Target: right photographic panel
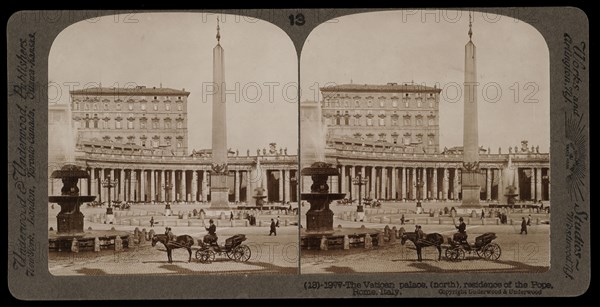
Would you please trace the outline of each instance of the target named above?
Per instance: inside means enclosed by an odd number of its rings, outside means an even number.
[[[348,15],[325,22],[312,31],[302,48],[300,69],[301,95],[300,103],[301,229],[301,274],[329,274],[399,272],[425,273],[430,272],[545,272],[550,267],[550,181],[550,97],[549,52],[544,38],[534,27],[515,18],[474,11],[444,10],[399,10]]]

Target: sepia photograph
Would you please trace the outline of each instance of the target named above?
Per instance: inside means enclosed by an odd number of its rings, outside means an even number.
[[[406,10],[347,15],[317,26],[308,37],[301,53],[301,100],[300,104],[301,156],[301,274],[322,274],[406,272],[544,272],[550,267],[550,77],[548,48],[542,35],[531,25],[510,17],[478,12],[443,10],[432,11]]]
[[[296,274],[298,270],[298,192],[297,187],[298,107],[297,56],[292,42],[280,28],[259,19],[235,15],[204,13],[139,13],[98,17],[74,23],[59,34],[53,43],[49,54],[48,121],[48,217],[49,271],[54,275],[205,274]]]

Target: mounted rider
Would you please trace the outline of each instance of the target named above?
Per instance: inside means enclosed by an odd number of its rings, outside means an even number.
[[[171,241],[176,241],[177,238],[172,231],[173,230],[169,227],[165,227],[165,231],[166,239],[167,243]]]

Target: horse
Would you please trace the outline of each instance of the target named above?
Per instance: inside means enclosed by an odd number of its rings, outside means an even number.
[[[187,235],[183,235],[179,236],[173,241],[167,241],[167,235],[163,234],[157,234],[152,237],[152,246],[154,247],[157,242],[161,242],[165,246],[167,250],[168,262],[172,264],[172,249],[185,248],[188,250],[189,256],[188,262],[191,262],[191,258],[192,252],[191,246],[194,244],[194,240],[191,236]]]
[[[401,237],[401,243],[403,246],[406,242],[408,240],[412,241],[416,248],[418,259],[418,261],[422,261],[422,247],[435,246],[437,249],[439,254],[438,256],[438,260],[441,260],[441,245],[444,241],[444,237],[438,233],[431,233],[426,235],[424,239],[417,239],[417,235],[416,232],[404,232]]]

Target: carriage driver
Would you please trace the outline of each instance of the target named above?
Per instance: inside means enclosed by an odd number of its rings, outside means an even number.
[[[459,232],[454,235],[454,240],[460,242],[466,242],[467,240],[466,225],[464,222],[464,221],[463,217],[461,217],[459,218],[459,222],[460,222],[458,226],[455,226]]]
[[[211,218],[209,221],[210,226],[208,228],[204,228],[208,231],[208,233],[204,238],[204,243],[208,243],[217,247],[218,247],[218,243],[217,242],[218,238],[216,234],[216,225],[215,225],[213,220]]]

